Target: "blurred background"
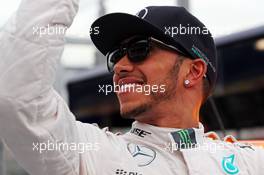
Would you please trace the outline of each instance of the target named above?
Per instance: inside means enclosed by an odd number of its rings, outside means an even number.
[[[112,84],[112,76],[107,72],[106,65],[106,60],[102,54],[98,52],[90,41],[89,32],[91,23],[97,18],[107,13],[116,12],[124,12],[134,14],[138,11],[146,6],[155,5],[172,5],[183,6],[187,9],[205,24],[214,36],[217,46],[219,62],[219,74],[217,86],[212,98],[215,103],[206,103],[201,110],[201,120],[205,126],[206,131],[216,130],[221,136],[225,130],[225,134],[231,134],[238,138],[243,140],[264,139],[264,23],[264,1],[258,0],[164,0],[80,0],[80,5],[79,12],[75,19],[73,24],[67,32],[65,49],[61,59],[61,64],[58,70],[57,79],[55,86],[59,92],[68,103],[71,110],[76,116],[77,120],[90,123],[98,123],[100,127],[108,126],[113,131],[121,131],[126,132],[130,127],[132,120],[123,120],[119,114],[119,105],[117,99],[113,93],[106,96],[104,93],[98,93],[99,89],[98,85]],[[0,143],[0,175],[28,175],[16,162],[6,147]],[[11,15],[18,7],[20,0],[9,0],[2,3],[0,13],[0,30]],[[218,110],[217,114],[215,111],[215,106]]]

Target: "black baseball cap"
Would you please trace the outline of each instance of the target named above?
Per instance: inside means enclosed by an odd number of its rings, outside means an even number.
[[[91,26],[91,31],[96,28],[100,32],[91,32],[90,36],[94,44],[101,53],[106,56],[108,52],[113,51],[121,42],[130,37],[139,35],[144,36],[153,37],[165,43],[180,49],[192,59],[201,58],[207,63],[207,71],[206,76],[208,79],[212,90],[215,86],[217,73],[217,61],[215,44],[211,34],[204,24],[182,7],[170,6],[150,6],[141,10],[135,15],[123,13],[113,13],[105,15],[97,19]]]

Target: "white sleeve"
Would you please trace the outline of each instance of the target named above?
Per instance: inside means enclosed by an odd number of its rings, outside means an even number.
[[[53,143],[57,142],[64,143],[78,142],[79,138],[75,119],[60,96],[55,91],[52,86],[54,82],[57,62],[61,56],[64,46],[64,32],[51,32],[58,28],[69,28],[78,9],[78,0],[22,0],[17,12],[12,16],[0,33],[0,136],[11,150],[14,155],[16,160],[32,175],[66,175],[79,174],[79,155],[77,151],[68,150],[58,150],[39,152],[34,149],[34,144],[45,143],[49,142]],[[47,32],[46,36],[43,32]]]
[[[257,153],[258,159],[256,163],[258,166],[258,171],[259,169],[258,173],[255,174],[263,174],[264,170],[264,165],[263,167],[264,159],[264,148],[263,147],[261,148],[257,148]]]

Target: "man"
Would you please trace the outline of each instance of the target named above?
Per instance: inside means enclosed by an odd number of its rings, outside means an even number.
[[[107,56],[108,70],[114,73],[113,83],[120,85],[129,84],[150,85],[150,87],[164,85],[166,92],[154,92],[149,95],[142,93],[117,93],[120,104],[121,114],[126,117],[131,117],[141,122],[163,127],[184,128],[198,127],[199,115],[200,106],[210,93],[216,81],[216,56],[214,42],[209,32],[203,24],[187,12],[184,8],[176,7],[149,7],[140,11],[137,16],[119,13],[110,14],[100,18],[92,25],[92,28],[98,27],[100,31],[97,35],[91,35],[93,42],[102,53]]]
[[[201,105],[212,91],[216,78],[216,64],[215,47],[210,34],[203,24],[181,7],[148,7],[140,11],[137,16],[117,13],[104,16],[95,21],[91,28],[99,27],[100,31],[98,35],[92,34],[91,38],[99,50],[108,57],[108,69],[114,73],[113,80],[119,88],[117,94],[120,104],[120,110],[123,117],[135,118],[131,131],[123,135],[116,135],[106,130],[102,130],[93,125],[77,122],[65,103],[52,87],[54,81],[56,64],[62,53],[64,33],[50,33],[42,34],[44,30],[69,27],[78,9],[78,2],[74,0],[54,0],[36,1],[24,0],[16,13],[9,21],[1,33],[0,56],[0,108],[1,112],[0,121],[0,135],[13,153],[17,161],[32,175],[91,175],[95,174],[108,175],[117,174],[121,175],[198,174],[262,174],[263,151],[253,147],[236,143],[231,144],[218,140],[209,139],[204,133],[203,127],[199,120],[199,110]],[[152,87],[150,95],[143,92],[131,91],[135,88]],[[203,33],[190,33],[190,28],[180,32],[180,28],[189,26]]]

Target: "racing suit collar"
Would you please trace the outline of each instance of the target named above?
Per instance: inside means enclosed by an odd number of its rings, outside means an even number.
[[[139,139],[144,140],[144,142],[149,142],[156,145],[176,150],[183,149],[187,149],[197,147],[197,145],[202,145],[204,138],[204,129],[203,125],[199,122],[199,128],[188,128],[184,129],[174,128],[169,128],[159,127],[135,121],[132,125],[130,132],[126,134],[130,136],[128,137],[133,137],[138,140]]]

